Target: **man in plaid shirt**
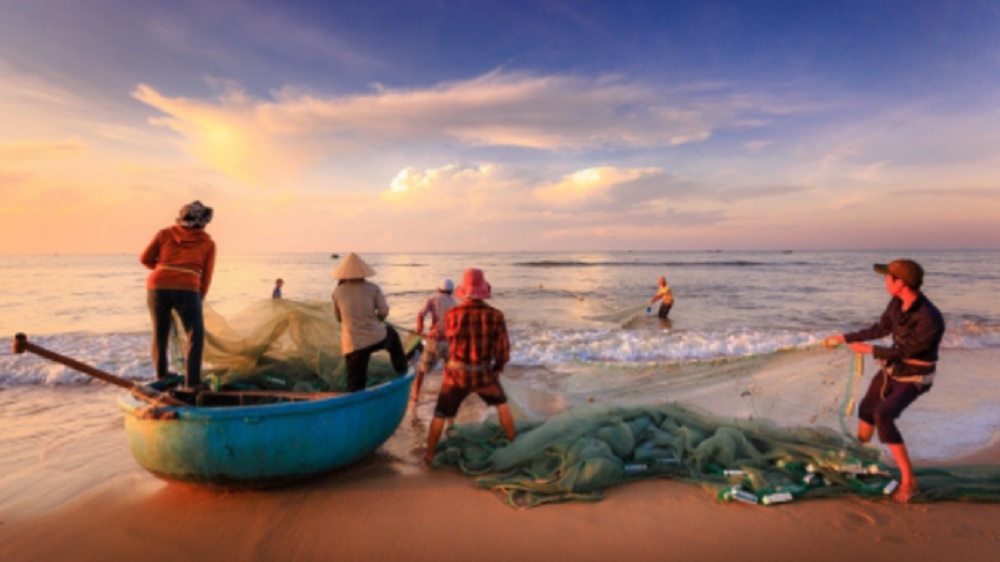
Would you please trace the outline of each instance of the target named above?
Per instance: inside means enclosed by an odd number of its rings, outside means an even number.
[[[500,422],[509,440],[513,441],[516,436],[516,429],[499,376],[509,359],[510,347],[503,313],[483,301],[491,297],[491,288],[480,269],[469,269],[464,272],[462,281],[454,292],[462,302],[446,313],[444,320],[445,335],[448,341],[449,357],[446,363],[433,419],[429,431],[427,449],[424,460],[429,465],[432,461],[446,420],[455,416],[463,400],[474,391],[488,405],[497,407]]]

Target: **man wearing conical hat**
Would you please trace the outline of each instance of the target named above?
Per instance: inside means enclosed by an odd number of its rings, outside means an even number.
[[[491,287],[481,270],[472,268],[465,271],[461,282],[455,290],[455,296],[462,301],[446,313],[444,321],[449,353],[433,418],[429,431],[427,449],[424,458],[426,464],[431,464],[446,420],[454,417],[465,398],[472,393],[478,394],[488,406],[496,406],[500,422],[509,440],[513,441],[517,433],[504,390],[499,382],[499,377],[510,356],[509,340],[503,313],[485,302],[491,295]]]
[[[389,313],[389,306],[379,286],[366,280],[377,273],[355,253],[351,253],[329,274],[339,282],[332,295],[336,319],[341,323],[341,350],[347,369],[347,391],[352,392],[363,390],[367,382],[367,369],[372,352],[385,349],[390,353],[393,367],[400,375],[407,370],[407,361],[398,333],[383,322]]]

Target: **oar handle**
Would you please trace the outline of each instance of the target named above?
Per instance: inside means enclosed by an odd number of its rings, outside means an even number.
[[[13,352],[19,354],[27,351],[67,366],[88,375],[129,390],[138,396],[146,397],[152,400],[159,400],[172,405],[188,405],[163,393],[157,396],[150,396],[148,392],[132,382],[112,374],[32,343],[27,340],[27,336],[23,333],[17,333],[14,339]]]

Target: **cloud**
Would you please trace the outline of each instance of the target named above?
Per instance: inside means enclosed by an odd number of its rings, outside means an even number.
[[[645,177],[662,175],[662,171],[655,169],[622,169],[607,166],[580,170],[565,177],[556,183],[536,189],[533,193],[534,198],[541,203],[556,208],[577,207],[588,204],[599,204],[612,202],[613,197],[612,192],[616,186]]]
[[[493,164],[466,166],[453,164],[422,171],[409,167],[399,172],[390,183],[390,189],[382,194],[382,199],[403,213],[434,213],[447,212],[472,218],[476,222],[485,222],[499,219],[519,211],[521,203],[527,196],[531,187],[531,180],[509,169]]]
[[[269,187],[298,181],[306,165],[318,159],[322,147],[288,137],[268,128],[259,118],[257,104],[243,92],[230,86],[215,104],[184,98],[167,98],[147,85],[141,85],[132,93],[136,99],[158,109],[168,116],[152,118],[150,123],[168,128],[184,136],[191,153],[201,161],[230,176],[248,184]]]
[[[942,197],[975,199],[993,201],[1000,201],[1000,187],[991,189],[987,188],[968,188],[956,187],[958,188],[940,189],[905,189],[895,190],[892,194],[919,197],[928,197],[935,198]]]
[[[22,141],[6,143],[0,143],[0,161],[5,160],[15,161],[28,160],[42,160],[72,157],[80,155],[86,148],[85,144],[76,140],[61,140],[57,141]]]
[[[757,152],[775,144],[775,140],[766,140],[762,139],[760,140],[756,140],[744,142],[742,146],[747,150],[753,152]]]
[[[371,94],[342,97],[324,97],[297,94],[289,90],[279,93],[277,103],[262,105],[262,116],[277,130],[314,133],[318,131],[400,141],[415,138],[450,138],[472,145],[517,147],[550,150],[573,149],[600,146],[648,146],[673,145],[702,140],[710,136],[713,128],[735,118],[724,100],[707,104],[678,96],[670,98],[645,86],[606,78],[585,78],[561,75],[545,76],[496,71],[469,80],[445,83],[426,89],[392,89],[380,86]]]
[[[230,82],[220,85],[224,91],[214,101],[168,96],[143,83],[132,92],[135,98],[165,114],[150,121],[182,135],[192,153],[205,162],[248,183],[268,185],[299,174],[317,162],[348,162],[360,150],[426,150],[429,145],[453,152],[475,147],[505,147],[550,151],[573,151],[615,148],[625,150],[696,143],[710,138],[715,130],[726,126],[738,127],[747,115],[776,113],[775,105],[746,95],[734,96],[719,90],[712,95],[664,92],[613,77],[539,76],[522,73],[495,71],[469,80],[449,82],[422,89],[395,89],[378,85],[369,93],[344,96],[320,95],[289,86],[274,92],[270,100],[255,99]]]
[[[358,205],[359,212],[344,215],[344,224],[360,230],[370,229],[372,209],[376,209],[386,227],[383,242],[402,247],[440,251],[529,248],[587,248],[642,247],[657,239],[679,239],[731,220],[727,204],[710,191],[700,192],[700,185],[655,168],[620,168],[609,166],[579,169],[548,179],[519,168],[494,164],[466,165],[453,164],[431,169],[404,168],[395,176],[378,199]],[[689,203],[682,203],[677,193],[685,193]]]

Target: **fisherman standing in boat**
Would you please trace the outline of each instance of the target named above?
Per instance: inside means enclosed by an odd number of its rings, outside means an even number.
[[[436,294],[428,298],[417,314],[415,332],[427,340],[416,374],[414,389],[412,393],[411,402],[416,403],[418,399],[420,390],[424,376],[435,368],[439,361],[448,360],[448,345],[444,330],[444,318],[447,312],[457,304],[453,296],[454,285],[451,279],[446,278],[439,283]],[[424,316],[430,316],[430,326],[424,335]]]
[[[446,363],[432,423],[429,430],[427,448],[423,461],[429,465],[433,460],[436,448],[446,420],[454,417],[464,399],[474,391],[488,405],[497,407],[500,423],[510,441],[514,440],[517,434],[515,424],[507,402],[507,398],[498,378],[509,359],[510,349],[504,314],[483,301],[491,297],[491,287],[480,269],[467,269],[454,293],[462,302],[450,310],[444,317],[445,333],[448,342],[449,356]]]
[[[660,306],[658,312],[659,319],[667,319],[669,313],[674,301],[672,291],[665,277],[661,276],[658,279],[658,289],[655,295],[650,299],[649,304],[651,305],[657,301],[660,301]]]
[[[882,368],[872,381],[866,394],[859,407],[858,440],[868,443],[876,428],[881,442],[887,446],[900,472],[901,483],[892,496],[895,501],[905,504],[920,492],[905,443],[896,425],[896,421],[904,410],[920,396],[931,389],[939,348],[945,329],[942,313],[920,290],[923,282],[924,270],[917,262],[907,259],[899,259],[887,264],[874,264],[874,271],[885,276],[885,288],[892,298],[879,321],[866,329],[828,337],[825,342],[828,346],[847,342],[853,352],[861,354],[870,353],[882,363]],[[883,338],[892,334],[892,344],[889,348],[860,342]]]
[[[339,281],[332,295],[335,317],[341,324],[341,352],[347,368],[347,390],[352,393],[366,388],[368,364],[372,353],[384,349],[389,352],[394,370],[400,375],[407,370],[407,359],[399,336],[395,329],[383,322],[389,313],[389,307],[383,293],[378,285],[366,280],[377,273],[358,256],[352,252],[330,273],[331,277]]]
[[[202,305],[211,283],[216,255],[215,243],[204,229],[213,218],[213,210],[197,200],[182,207],[174,226],[160,230],[140,256],[140,262],[152,271],[147,280],[147,302],[153,324],[152,353],[157,380],[168,376],[168,340],[173,319],[172,310],[177,312],[187,336],[185,387],[196,390],[201,384],[201,366],[204,343],[204,325]]]

